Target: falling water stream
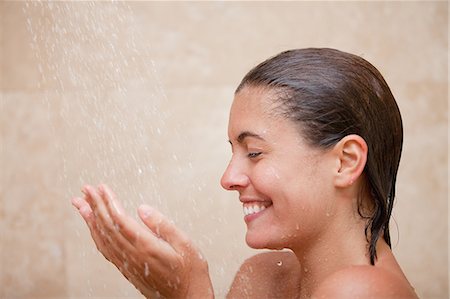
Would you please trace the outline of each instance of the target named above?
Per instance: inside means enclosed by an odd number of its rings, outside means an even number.
[[[55,128],[55,145],[59,147],[63,164],[62,181],[67,185],[69,194],[78,194],[81,184],[107,182],[117,189],[117,185],[128,186],[125,204],[133,205],[131,198],[143,199],[143,195],[138,192],[140,185],[150,185],[152,192],[149,197],[161,204],[157,183],[157,170],[154,163],[155,155],[161,148],[161,135],[164,134],[167,115],[159,106],[166,99],[156,74],[154,63],[150,56],[150,47],[138,35],[131,23],[133,21],[130,9],[125,3],[101,3],[95,2],[77,3],[27,2],[25,11],[32,9],[35,16],[28,18],[28,28],[33,38],[32,48],[40,62],[38,66],[41,74],[40,87],[46,90],[46,97],[42,100],[48,105],[51,122],[57,124]],[[78,186],[73,186],[74,178],[77,178]],[[36,18],[36,10],[40,13],[40,17]]]
[[[32,39],[31,47],[36,57],[41,78],[38,86],[45,94],[40,104],[47,106],[48,116],[54,135],[54,144],[58,149],[61,166],[61,172],[56,175],[65,193],[64,200],[69,201],[70,197],[80,194],[79,188],[86,183],[93,184],[104,182],[110,185],[129,212],[134,214],[137,207],[144,202],[158,208],[176,220],[178,213],[172,208],[176,205],[176,199],[161,199],[161,182],[175,184],[183,179],[182,170],[193,167],[188,158],[179,161],[177,151],[170,148],[170,140],[176,140],[181,147],[184,142],[175,124],[167,125],[171,113],[163,107],[167,98],[158,77],[151,53],[151,46],[139,33],[130,7],[125,2],[26,2],[23,10],[27,18],[27,27]],[[87,250],[93,252],[95,248],[91,242],[91,248],[85,247],[78,257],[82,260]],[[88,280],[84,295],[95,296]],[[191,184],[191,190],[201,190],[202,184]],[[86,229],[76,235],[88,234]]]

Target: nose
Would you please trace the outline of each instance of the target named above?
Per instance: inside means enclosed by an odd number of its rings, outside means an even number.
[[[248,176],[236,160],[232,159],[228,165],[221,179],[221,186],[225,189],[230,191],[234,190],[238,190],[246,187],[249,183],[249,178]]]

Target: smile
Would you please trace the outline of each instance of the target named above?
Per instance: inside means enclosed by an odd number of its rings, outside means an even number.
[[[263,211],[264,210],[269,206],[271,205],[271,202],[268,206],[268,203],[266,202],[254,202],[250,203],[244,203],[243,206],[243,211],[245,216],[256,214]]]

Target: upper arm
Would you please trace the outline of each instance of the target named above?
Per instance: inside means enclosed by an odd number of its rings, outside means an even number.
[[[371,266],[355,266],[339,271],[329,277],[321,284],[320,284],[313,294],[312,298],[316,299],[325,298],[346,298],[350,299],[363,298],[381,298],[385,299],[418,298],[407,281],[400,276],[386,270]]]
[[[227,299],[238,298],[290,298],[291,293],[296,292],[296,288],[298,284],[300,272],[297,259],[292,252],[280,251],[274,251],[272,252],[265,252],[252,256],[243,263],[235,276],[227,295]]]

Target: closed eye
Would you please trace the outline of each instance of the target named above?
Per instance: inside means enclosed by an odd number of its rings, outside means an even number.
[[[246,155],[250,158],[255,158],[262,154],[262,152],[251,152]]]

